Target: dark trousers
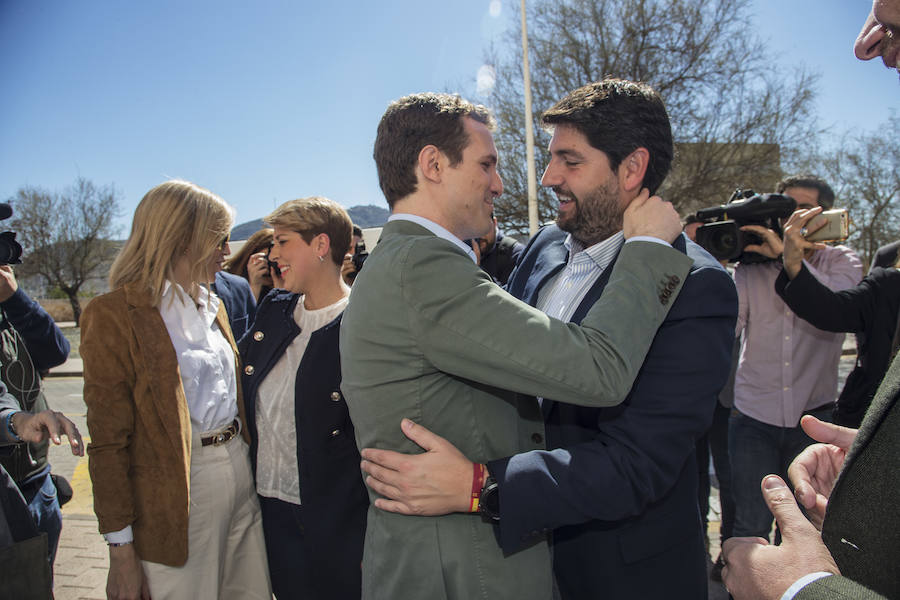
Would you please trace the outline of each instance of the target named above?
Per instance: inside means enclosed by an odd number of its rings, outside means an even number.
[[[349,552],[341,552],[311,540],[328,540],[327,532],[322,532],[316,519],[304,511],[303,506],[259,495],[272,591],[278,600],[306,600],[323,599],[358,600],[361,595],[361,568],[359,557],[352,558]],[[339,548],[342,540],[333,540],[333,544]]]
[[[709,461],[711,455],[718,483],[721,512],[720,542],[732,537],[735,517],[735,508],[731,486],[731,469],[728,448],[728,434],[730,409],[717,403],[713,417],[712,425],[705,435],[698,440],[696,447],[698,467],[698,498],[704,534],[706,535],[708,524],[709,500],[710,492]]]
[[[54,562],[62,527],[62,519],[61,508],[58,501],[56,487],[51,477],[49,466],[45,472],[40,473],[18,484],[39,532],[45,532],[48,536],[48,548],[51,568]]]
[[[780,427],[761,422],[733,409],[729,424],[729,447],[732,471],[732,486],[736,509],[733,535],[738,537],[753,536],[768,539],[772,527],[773,517],[762,495],[761,482],[766,475],[777,474],[789,484],[787,469],[794,458],[804,449],[815,441],[806,435],[800,427]],[[825,422],[831,420],[831,405],[807,412]]]

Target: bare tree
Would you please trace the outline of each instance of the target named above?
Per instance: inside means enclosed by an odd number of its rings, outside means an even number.
[[[781,174],[781,160],[790,162],[802,144],[811,144],[817,133],[812,115],[815,77],[802,71],[788,76],[780,72],[751,25],[748,13],[749,0],[537,0],[529,2],[528,19],[533,98],[536,109],[548,108],[569,91],[590,82],[611,76],[648,82],[663,96],[670,114],[677,147],[673,172],[660,191],[684,213],[712,204],[725,202],[735,186],[769,192]],[[497,201],[497,216],[510,231],[527,232],[527,221],[521,50],[518,25],[508,32],[508,53],[488,52],[496,68],[496,83],[489,100],[498,122],[496,142],[501,153],[505,194]],[[551,195],[544,189],[539,194],[539,212],[541,221],[556,217]],[[538,169],[547,159],[545,138],[537,140]]]
[[[900,159],[895,147],[895,136],[900,126],[900,117],[894,116],[871,132],[845,135],[823,162],[830,183],[835,189],[838,204],[849,209],[851,217],[851,235],[848,242],[863,258],[868,265],[879,246],[900,239]]]
[[[81,308],[78,294],[87,281],[102,275],[101,270],[107,264],[115,250],[111,237],[115,234],[113,222],[118,212],[118,195],[113,185],[98,187],[88,180],[80,178],[60,195],[31,187],[22,187],[9,201],[15,211],[11,225],[24,249],[23,263],[19,270],[26,275],[38,275],[51,287],[57,287],[66,295],[72,307],[76,324],[80,321]]]

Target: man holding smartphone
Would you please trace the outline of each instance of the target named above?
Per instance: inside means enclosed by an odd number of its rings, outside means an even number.
[[[775,292],[775,282],[782,270],[783,241],[775,232],[762,226],[748,225],[741,229],[761,236],[762,244],[747,246],[746,251],[756,252],[774,260],[763,262],[738,264],[735,270],[735,283],[738,289],[739,307],[736,336],[744,335],[741,355],[734,386],[734,405],[729,426],[729,448],[732,470],[732,487],[736,510],[734,535],[768,538],[772,527],[772,516],[762,495],[759,482],[769,473],[786,474],[787,465],[812,441],[799,426],[800,417],[808,413],[830,422],[837,389],[837,371],[844,335],[823,331],[796,316]],[[806,250],[803,263],[820,281],[835,291],[855,286],[862,277],[862,262],[850,248],[838,245]],[[835,194],[827,183],[815,176],[801,175],[784,178],[775,190],[796,199],[798,209],[832,208]]]

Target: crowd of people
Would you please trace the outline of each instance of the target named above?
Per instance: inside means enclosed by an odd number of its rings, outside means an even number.
[[[827,183],[812,175],[787,176],[775,190],[797,201],[781,232],[752,224],[742,228],[759,240],[743,249],[759,258],[723,265],[693,240],[702,223],[682,218],[657,194],[675,155],[671,126],[661,95],[645,83],[609,78],[571,91],[541,116],[552,137],[541,183],[558,197],[558,217],[524,245],[501,233],[492,204],[503,191],[490,111],[452,94],[419,93],[392,102],[379,122],[373,151],[380,185],[392,214],[362,263],[362,234],[337,202],[316,196],[286,202],[264,218],[265,225],[229,260],[233,211],[221,197],[191,182],[170,180],[148,190],[135,211],[130,234],[109,272],[110,292],[91,300],[81,318],[89,465],[99,529],[109,546],[108,598],[207,598],[470,599],[707,598],[709,550],[705,527],[711,453],[723,503],[722,550],[712,569],[736,599],[899,598],[897,519],[892,500],[898,488],[900,292],[896,258],[863,277],[861,260],[847,247],[809,241],[836,198]],[[71,420],[49,409],[41,387],[41,373],[65,360],[69,345],[51,318],[19,288],[9,266],[0,267],[0,574],[13,597],[48,597],[67,484],[50,473],[46,446],[66,435],[75,455],[86,452]],[[900,0],[876,0],[854,49],[863,61],[881,56],[889,68],[900,67]],[[858,334],[858,363],[838,396],[837,367],[844,331]]]

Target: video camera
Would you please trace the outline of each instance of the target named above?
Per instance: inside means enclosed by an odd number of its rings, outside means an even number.
[[[11,231],[5,231],[0,234],[0,265],[17,264],[21,264],[21,257],[23,250],[22,246],[16,241],[16,233]],[[8,203],[0,203],[0,220],[4,220],[10,218],[13,213],[12,209]]]
[[[781,194],[757,194],[751,190],[736,189],[727,204],[701,209],[695,213],[696,218],[704,224],[696,230],[696,241],[718,260],[726,260],[730,262],[755,263],[775,260],[754,252],[745,252],[745,246],[755,244],[760,244],[764,241],[757,234],[741,231],[740,227],[747,225],[756,225],[771,229],[781,236],[783,232],[779,220],[790,216],[796,208],[796,201],[791,197]]]
[[[351,279],[355,279],[356,275],[360,272],[363,267],[365,260],[368,258],[369,254],[364,240],[360,240],[355,246],[354,253],[352,257],[352,263],[355,269],[356,270],[348,275]]]

